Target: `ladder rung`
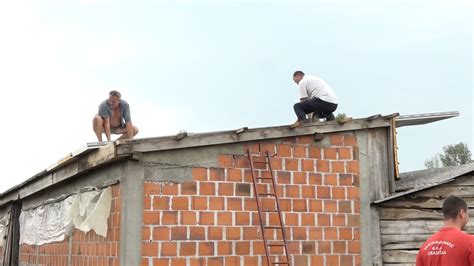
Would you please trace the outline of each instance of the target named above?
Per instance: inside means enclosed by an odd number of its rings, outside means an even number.
[[[283,244],[268,244],[268,246],[286,246]]]
[[[265,226],[264,229],[282,229],[282,226]]]
[[[273,262],[270,264],[275,265],[279,265],[284,264],[289,265],[289,263],[287,262]]]
[[[275,213],[278,213],[278,210],[262,210],[261,212]]]
[[[270,177],[258,177],[255,179],[273,179]]]
[[[275,193],[259,193],[261,194],[257,194],[260,196],[276,196]]]

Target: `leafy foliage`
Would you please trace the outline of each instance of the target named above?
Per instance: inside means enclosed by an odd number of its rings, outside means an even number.
[[[425,167],[429,169],[434,168],[462,165],[472,162],[471,155],[472,155],[470,150],[466,143],[460,143],[453,145],[447,145],[443,147],[443,152],[435,155],[431,158],[425,161]]]

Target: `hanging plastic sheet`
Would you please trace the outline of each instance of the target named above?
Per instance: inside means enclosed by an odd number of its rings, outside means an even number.
[[[45,204],[38,207],[22,211],[20,217],[20,244],[41,245],[53,242],[62,241],[68,236],[72,234],[75,228],[84,232],[88,232],[93,229],[98,235],[106,237],[108,228],[107,223],[110,213],[112,197],[111,187],[100,190],[95,190],[79,193],[68,197],[60,201]]]

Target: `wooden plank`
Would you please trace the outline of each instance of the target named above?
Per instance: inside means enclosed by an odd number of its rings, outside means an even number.
[[[367,151],[370,156],[370,160],[366,161],[367,169],[366,174],[371,188],[369,192],[370,198],[372,201],[384,198],[390,195],[390,178],[393,176],[388,176],[388,170],[391,165],[388,161],[388,155],[390,151],[389,143],[387,139],[389,128],[383,129],[370,130],[367,135]],[[361,160],[361,165],[363,164]]]
[[[441,209],[444,199],[426,198],[409,197],[405,197],[396,200],[390,201],[385,202],[380,205],[383,208],[411,208],[432,209]],[[468,197],[470,198],[463,198],[466,202],[469,208],[474,208],[474,198]]]
[[[399,220],[395,221],[391,220],[391,221],[380,221],[381,235],[389,235],[412,234],[432,234],[438,231],[444,224],[442,220],[431,221],[427,220],[423,220],[409,221]]]
[[[474,175],[470,174],[467,175],[462,177],[457,178],[456,180],[451,183],[450,184],[450,185],[457,186],[474,186]]]
[[[432,235],[430,234],[409,234],[407,235],[383,235],[381,236],[382,244],[383,246],[389,244],[403,243],[420,242],[424,242]]]
[[[388,139],[387,144],[388,148],[387,149],[387,177],[389,181],[389,188],[390,194],[396,193],[397,187],[396,180],[400,179],[399,178],[396,173],[395,166],[396,162],[394,149],[393,128],[391,129],[393,130],[387,130],[387,135]]]
[[[382,256],[379,221],[380,222],[378,206],[369,204],[374,200],[385,196],[389,194],[388,186],[383,183],[388,182],[387,174],[388,170],[387,163],[387,153],[383,153],[386,149],[388,128],[381,128],[364,131],[358,131],[354,132],[356,137],[359,148],[358,154],[370,154],[370,156],[360,156],[360,178],[367,182],[361,182],[360,187],[361,192],[360,199],[361,206],[360,215],[360,221],[361,265],[382,265]]]
[[[381,208],[381,220],[442,220],[443,218],[441,211],[433,210],[428,210],[408,209],[386,208]]]
[[[415,263],[416,261],[416,256],[418,252],[417,250],[390,250],[388,251],[384,251],[383,254],[383,258],[384,264],[387,263]]]
[[[429,237],[435,233],[435,230],[434,232],[426,233],[422,233],[400,234],[382,234],[381,237],[381,243],[384,248],[388,245],[416,243],[420,242],[424,243]],[[465,232],[469,234],[474,235],[474,226],[471,225]]]
[[[381,240],[380,222],[381,222],[380,218],[380,214],[376,209],[376,208],[371,207],[370,210],[371,219],[370,228],[371,233],[370,237],[371,237],[369,246],[368,244],[367,246],[367,240],[369,239],[364,238],[360,238],[366,240],[360,244],[362,248],[367,248],[365,247],[371,248],[373,261],[372,262],[373,265],[379,265],[381,262],[382,257]],[[361,222],[361,226],[365,225]]]
[[[425,190],[414,193],[414,197],[421,198],[436,198],[443,199],[447,197],[449,195],[455,195],[462,198],[469,197],[474,198],[474,187],[472,186],[452,186],[450,182],[449,184],[442,185]]]
[[[399,243],[392,244],[388,244],[383,246],[382,249],[385,250],[413,250],[418,249],[426,242],[422,241],[420,241],[418,242]]]
[[[398,150],[397,138],[396,125],[395,118],[391,118],[391,134],[390,138],[392,141],[392,149],[394,162],[394,174],[395,180],[398,180],[399,178],[399,169]]]
[[[389,208],[381,208],[381,220],[443,220],[443,215],[441,210],[431,209],[411,209]],[[474,210],[470,209],[469,208],[468,213],[470,217],[474,217]]]

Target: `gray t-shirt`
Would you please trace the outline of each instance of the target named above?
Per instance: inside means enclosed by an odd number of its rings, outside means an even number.
[[[120,100],[120,104],[119,105],[121,113],[122,118],[121,119],[121,127],[125,126],[125,123],[130,122],[131,120],[130,108],[128,103],[124,100]],[[112,110],[108,104],[108,100],[104,100],[99,106],[98,115],[102,117],[111,117],[112,115]]]

